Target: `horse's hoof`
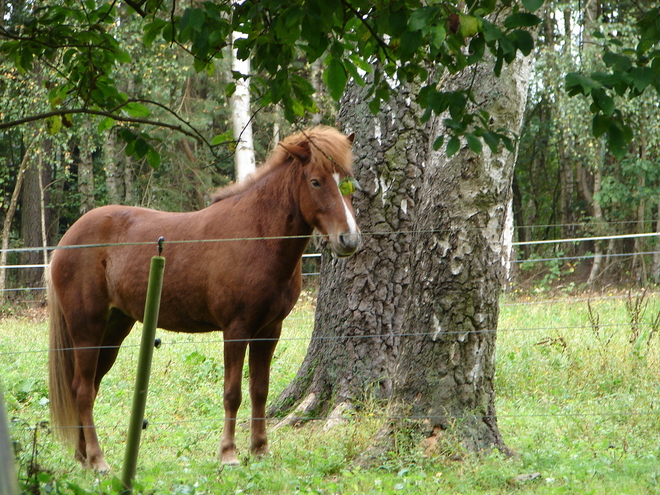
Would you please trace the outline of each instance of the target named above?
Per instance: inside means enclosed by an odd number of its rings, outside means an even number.
[[[107,475],[111,470],[110,466],[109,465],[103,458],[99,460],[89,464],[89,467],[95,471],[100,475]]]
[[[221,463],[223,466],[232,467],[240,466],[240,461],[234,456],[226,456],[221,459]]]

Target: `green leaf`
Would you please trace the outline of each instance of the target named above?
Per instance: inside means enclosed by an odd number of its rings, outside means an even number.
[[[522,27],[530,27],[535,26],[542,22],[540,18],[534,14],[522,12],[518,12],[510,15],[505,19],[503,24],[506,29],[512,29]]]
[[[612,115],[615,109],[615,104],[613,98],[607,94],[607,92],[601,88],[594,88],[591,93],[593,99],[596,104],[602,111],[604,115],[608,116],[608,117]]]
[[[485,40],[489,43],[498,39],[502,37],[503,34],[500,28],[496,25],[486,20],[482,20]]]
[[[338,59],[332,58],[328,64],[324,72],[324,79],[329,89],[331,97],[336,101],[337,101],[341,98],[347,82],[347,75],[343,64]]]
[[[433,144],[433,148],[435,151],[439,150],[442,146],[444,142],[444,137],[443,135],[439,135],[435,140]]]
[[[421,33],[417,31],[406,31],[402,36],[400,40],[399,54],[400,60],[405,62],[412,58],[414,54],[417,50],[423,43],[424,39]]]
[[[147,142],[144,138],[139,137],[134,141],[135,145],[135,153],[137,157],[141,159],[147,154],[150,149],[153,149]]]
[[[478,63],[482,59],[485,52],[486,43],[483,36],[477,36],[473,37],[469,45],[469,50],[470,54],[467,58],[468,64],[472,65]]]
[[[147,152],[147,161],[152,168],[154,169],[158,169],[160,165],[161,161],[161,158],[159,153],[152,147],[151,146]]]
[[[437,10],[437,7],[423,7],[414,11],[410,17],[408,24],[409,28],[414,31],[424,30],[423,29],[428,26],[431,19],[431,10]]]
[[[371,112],[374,115],[378,114],[378,113],[380,109],[380,99],[378,98],[373,98],[369,103],[368,105]]]
[[[136,118],[143,117],[147,117],[151,115],[150,110],[145,106],[139,103],[135,102],[131,102],[126,104],[123,108],[127,112],[129,116]]]
[[[162,33],[163,29],[167,23],[166,21],[156,18],[150,23],[145,26],[144,31],[143,42],[146,47],[150,47],[153,43],[158,35]]]
[[[446,152],[448,157],[452,156],[459,150],[460,146],[460,140],[457,136],[453,135],[450,139],[447,145]]]
[[[628,146],[632,139],[632,131],[628,126],[622,125],[619,121],[613,120],[610,123],[608,137],[608,146],[613,155],[618,159],[621,160],[625,157],[628,152]]]
[[[342,195],[347,196],[353,194],[357,190],[363,190],[359,183],[354,177],[350,176],[345,176],[338,184],[339,189]]]
[[[493,153],[497,153],[498,151],[499,140],[496,134],[486,131],[482,133],[482,137]]]
[[[348,60],[344,60],[344,65],[350,75],[357,84],[362,87],[366,85],[366,83],[355,65],[351,61],[347,59]]]
[[[201,9],[195,8],[196,9],[187,8],[182,16],[181,21],[180,29],[184,30],[189,27],[196,32],[201,32],[206,18],[205,12]]]
[[[236,89],[236,83],[232,82],[229,83],[225,85],[225,96],[228,100],[235,93]]]
[[[543,5],[544,1],[545,0],[522,0],[523,5],[525,9],[531,12],[533,12],[537,10]]]
[[[62,126],[62,119],[60,115],[56,115],[50,117],[46,119],[47,128],[47,132],[51,135],[55,135],[61,130]]]
[[[113,127],[115,124],[115,120],[110,117],[106,117],[99,123],[97,129],[99,133],[102,133]]]
[[[447,35],[445,28],[442,26],[436,26],[430,31],[431,37],[430,35],[430,40],[433,46],[437,48],[441,48],[442,44],[445,40]]]
[[[566,87],[570,95],[573,96],[579,94],[589,95],[593,89],[597,89],[603,86],[597,81],[591,78],[584,76],[581,74],[573,72],[566,75],[565,77]]]
[[[520,51],[523,55],[527,56],[533,51],[534,47],[534,40],[532,35],[529,31],[523,30],[514,30],[509,36],[509,38],[515,40],[515,44]]]
[[[598,112],[593,118],[592,126],[592,130],[594,137],[598,138],[605,134],[609,129],[611,121],[609,117],[605,116]]]
[[[658,79],[655,72],[652,68],[646,67],[636,67],[631,69],[629,73],[633,81],[634,87],[641,93],[651,84]]]
[[[624,72],[629,70],[632,66],[632,62],[629,57],[611,52],[607,51],[603,56],[603,62],[609,67],[616,72]]]
[[[471,37],[477,34],[479,30],[479,21],[476,17],[462,14],[459,14],[459,32],[464,38]]]
[[[467,142],[468,146],[474,153],[479,154],[481,153],[482,149],[482,143],[480,139],[478,137],[471,133],[466,133],[465,135]]]
[[[222,134],[215,135],[211,142],[211,146],[215,146],[226,143],[232,141],[233,137],[233,131],[229,131]]]

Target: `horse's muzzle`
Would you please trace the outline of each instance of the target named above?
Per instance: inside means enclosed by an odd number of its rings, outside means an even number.
[[[349,233],[342,233],[337,236],[337,242],[333,243],[333,247],[336,254],[340,257],[345,257],[350,256],[356,252],[360,244],[361,240],[361,236],[359,232]]]

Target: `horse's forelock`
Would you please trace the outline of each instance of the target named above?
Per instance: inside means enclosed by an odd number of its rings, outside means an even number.
[[[237,195],[248,189],[263,176],[269,173],[274,169],[285,164],[289,161],[290,153],[286,150],[287,146],[297,146],[309,149],[312,161],[323,163],[331,172],[336,171],[334,167],[338,167],[347,175],[353,175],[352,166],[353,162],[352,143],[349,137],[334,128],[326,126],[318,126],[289,136],[282,141],[282,146],[276,146],[266,163],[259,168],[242,182],[218,189],[211,197],[213,203],[217,202],[229,197]]]
[[[306,131],[303,131],[293,136],[309,147],[312,156],[312,160],[321,161],[333,172],[335,166],[339,167],[346,175],[352,175],[353,154],[352,153],[352,141],[345,135],[333,127],[319,126]]]

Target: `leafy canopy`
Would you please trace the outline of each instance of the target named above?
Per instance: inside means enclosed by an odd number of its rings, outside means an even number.
[[[53,111],[16,122],[0,122],[0,128],[38,118],[50,118],[49,127],[54,133],[74,113],[95,113],[106,117],[99,130],[109,129],[116,121],[160,125],[149,120],[150,102],[135,100],[119,90],[113,75],[116,65],[130,62],[129,55],[112,34],[120,19],[118,10],[127,5],[133,16],[145,18],[143,41],[147,46],[161,39],[191,53],[195,71],[213,71],[215,59],[226,56],[231,33],[236,30],[246,36],[236,41],[238,58],[253,60],[252,86],[261,105],[280,104],[289,122],[318,110],[313,98],[314,88],[304,76],[305,65],[321,59],[324,66],[324,78],[332,98],[339,100],[350,77],[363,86],[369,81],[370,108],[375,114],[400,81],[419,81],[422,85],[418,100],[428,116],[450,112],[446,122],[451,134],[446,150],[450,155],[458,151],[461,135],[473,151],[480,152],[484,142],[494,151],[502,144],[512,149],[512,140],[501,130],[490,129],[487,112],[473,113],[469,110],[473,96],[470,89],[446,92],[437,84],[443,69],[455,73],[481,62],[489,51],[495,61],[494,72],[499,75],[504,64],[514,60],[518,51],[528,56],[535,46],[531,31],[542,21],[534,12],[542,6],[543,0],[492,0],[444,1],[388,0],[374,2],[362,0],[246,0],[240,4],[227,1],[194,3],[184,9],[169,0],[126,0],[123,4],[86,0],[63,0],[39,3],[22,25],[0,28],[0,53],[22,71],[32,71],[37,60],[56,66],[64,81],[45,81],[50,84],[49,103]],[[127,150],[156,164],[158,157],[148,143],[148,136],[127,127],[120,137],[128,143]],[[175,128],[213,145],[224,139],[207,140],[200,132],[183,124]],[[437,149],[445,143],[442,136],[434,143]]]
[[[621,112],[615,104],[615,96],[631,98],[637,98],[651,87],[660,94],[660,50],[658,46],[660,39],[660,6],[649,10],[637,24],[639,41],[634,49],[625,47],[619,39],[613,36],[607,36],[599,31],[593,33],[594,39],[601,39],[603,52],[602,59],[607,71],[592,72],[589,76],[576,72],[568,73],[565,78],[566,88],[570,95],[584,95],[591,98],[592,103],[590,109],[593,114],[593,134],[597,137],[605,135],[611,152],[619,159],[624,159],[633,136],[632,128],[625,123]]]

